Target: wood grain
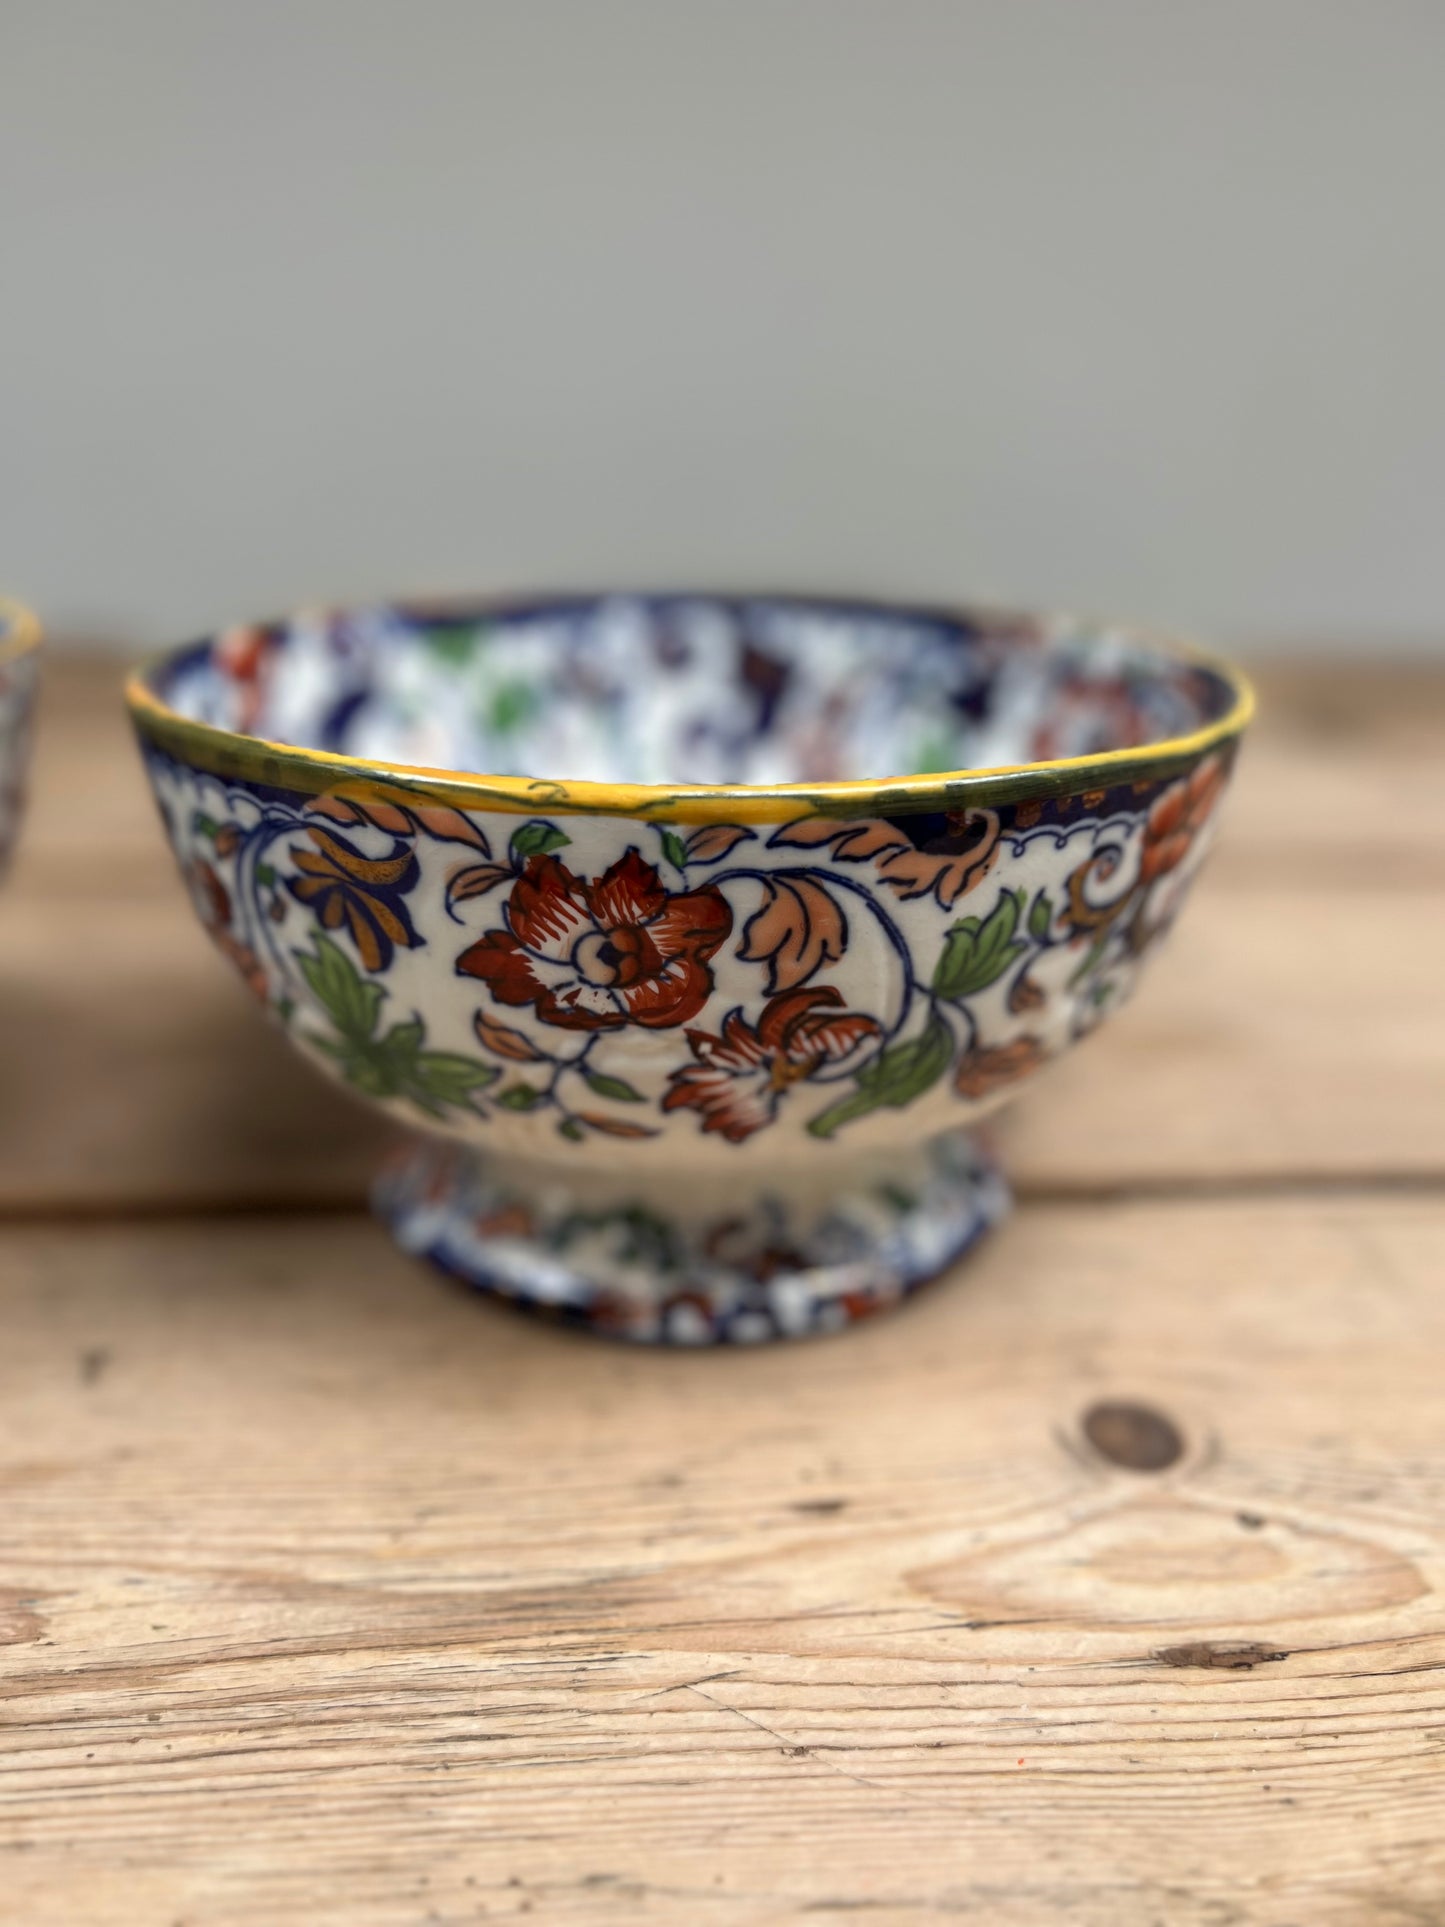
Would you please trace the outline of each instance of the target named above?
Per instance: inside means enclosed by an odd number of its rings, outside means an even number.
[[[1041,1205],[908,1311],[836,1341],[732,1357],[635,1355],[525,1323],[430,1280],[355,1220],[10,1230],[1,1243],[0,1473],[6,1497],[0,1596],[0,1866],[25,1922],[610,1921],[943,1920],[1214,1923],[1435,1920],[1445,1904],[1445,1436],[1440,1423],[1445,1201],[1310,1201]],[[1083,1419],[1103,1399],[1142,1400],[1177,1427],[1184,1451],[1166,1471],[1125,1471],[1089,1446]]]

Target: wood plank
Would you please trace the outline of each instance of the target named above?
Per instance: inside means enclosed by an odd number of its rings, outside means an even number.
[[[385,1121],[317,1076],[253,1006],[205,938],[175,880],[167,894],[86,902],[69,896],[20,904],[0,900],[0,1023],[5,1037],[0,1097],[0,1215],[111,1213],[342,1201],[358,1205],[388,1137]]]
[[[155,893],[174,878],[162,848],[159,822],[143,776],[121,698],[124,664],[121,659],[46,650],[41,681],[29,806],[17,860],[8,889],[19,895],[51,896],[61,892],[110,896],[131,892]]]
[[[1445,1001],[1439,960],[1445,943],[1445,890],[1361,892],[1280,885],[1253,893],[1221,887],[1208,874],[1130,1008],[1080,1047],[1004,1114],[999,1130],[1010,1168],[1023,1185],[1042,1188],[1286,1181],[1324,1177],[1445,1175]]]
[[[1445,672],[1434,666],[1366,662],[1268,667],[1257,673],[1261,710],[1246,740],[1211,874],[1214,884],[1260,884],[1267,879],[1378,891],[1392,885],[1409,890],[1445,887],[1445,788],[1438,780],[1445,754]]]
[[[985,1920],[1005,1926],[1427,1921],[1445,1908],[1445,1445],[1438,1400],[1445,1341],[1445,1201],[1340,1196],[1321,1201],[1038,1205],[912,1309],[832,1342],[729,1356],[642,1356],[558,1334],[481,1305],[413,1268],[361,1220],[244,1221],[0,1232],[0,1849],[9,1917],[44,1927],[90,1923],[597,1921]],[[1099,1400],[1143,1401],[1178,1428],[1178,1462],[1150,1474],[1101,1457],[1083,1423]]]

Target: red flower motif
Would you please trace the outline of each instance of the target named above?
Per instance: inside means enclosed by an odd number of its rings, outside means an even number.
[[[1213,755],[1187,776],[1170,785],[1156,800],[1148,813],[1140,871],[1140,883],[1148,883],[1180,865],[1215,807],[1225,787],[1226,775],[1219,757]]]
[[[972,1100],[982,1100],[1034,1073],[1046,1062],[1046,1053],[1040,1038],[1024,1035],[1007,1044],[993,1047],[975,1046],[960,1058],[954,1078],[955,1088],[960,1096]]]
[[[196,856],[191,858],[186,871],[186,880],[194,900],[197,912],[208,931],[213,932],[230,927],[232,911],[230,894],[212,864],[203,857]]]
[[[230,894],[213,866],[204,857],[192,857],[186,868],[186,879],[200,918],[214,944],[239,973],[254,997],[264,1004],[268,1001],[269,989],[264,969],[254,951],[232,933],[232,906]]]
[[[781,1096],[795,1083],[812,1077],[822,1066],[845,1058],[865,1038],[881,1035],[881,1025],[870,1016],[844,1011],[842,995],[834,987],[789,990],[769,1000],[755,1029],[735,1007],[724,1020],[721,1037],[691,1029],[686,1034],[697,1062],[672,1074],[671,1087],[661,1102],[664,1110],[691,1108],[701,1113],[703,1132],[717,1132],[737,1144],[773,1121]]]
[[[609,1030],[631,1025],[660,1029],[685,1023],[703,1008],[714,983],[708,963],[732,930],[731,910],[715,884],[675,895],[664,890],[657,871],[633,847],[597,880],[578,878],[551,854],[531,857],[512,888],[506,911],[507,929],[488,932],[457,959],[456,971],[486,981],[496,1002],[513,1006],[532,1005],[543,1022],[575,1030]]]

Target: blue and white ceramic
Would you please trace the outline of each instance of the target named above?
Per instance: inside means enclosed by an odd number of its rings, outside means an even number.
[[[418,1128],[416,1147],[379,1185],[378,1204],[402,1244],[484,1289],[575,1324],[649,1342],[747,1341],[831,1329],[891,1304],[962,1254],[1002,1214],[1007,1194],[972,1129],[1122,1004],[1178,910],[1205,855],[1252,698],[1235,670],[1132,632],[1074,621],[788,597],[670,594],[317,611],[228,632],[172,652],[133,678],[128,695],[147,768],[197,914],[254,995],[318,1069]]]

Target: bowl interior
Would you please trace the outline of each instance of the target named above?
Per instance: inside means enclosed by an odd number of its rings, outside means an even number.
[[[759,784],[886,778],[1021,764],[1147,745],[1199,730],[1228,713],[1236,693],[1223,675],[1150,646],[1133,634],[1077,624],[792,598],[680,595],[557,599],[499,606],[387,607],[305,613],[285,622],[230,631],[172,656],[150,679],[155,693],[180,715],[250,736],[375,760],[486,774],[630,783]]]

